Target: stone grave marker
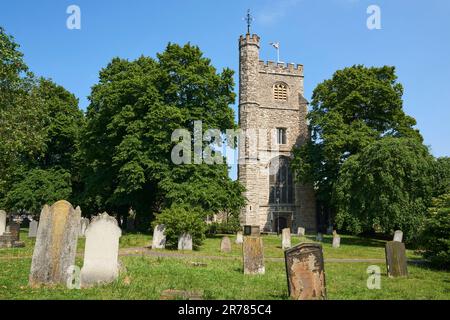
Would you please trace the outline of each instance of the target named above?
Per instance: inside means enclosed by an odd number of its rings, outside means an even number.
[[[37,234],[38,226],[38,221],[34,220],[32,220],[29,225],[29,229],[28,236],[30,238],[36,238]]]
[[[159,299],[162,300],[203,300],[203,291],[192,291],[180,290],[172,289],[168,289],[163,291],[162,292]]]
[[[391,241],[386,243],[385,250],[386,259],[387,273],[389,277],[404,277],[408,276],[406,255],[405,244],[401,242],[395,241]]]
[[[305,228],[301,227],[299,227],[297,233],[298,236],[301,237],[305,236]]]
[[[401,230],[397,230],[396,232],[395,230],[393,241],[402,242],[403,238],[403,232]]]
[[[77,240],[79,232],[81,215],[81,210],[78,206],[75,210],[69,202],[63,200],[57,202],[50,207],[45,205],[41,213],[31,267],[29,281],[30,286],[37,287],[42,284],[46,284],[50,285],[57,284],[62,284],[66,285],[68,279],[71,275],[68,273],[69,267],[75,265],[75,260],[77,244]]]
[[[0,211],[0,236],[3,235],[6,230],[6,219],[7,215],[5,211],[1,210]]]
[[[242,244],[243,242],[243,233],[242,231],[238,231],[236,237],[236,239],[235,243],[238,244]]]
[[[152,243],[152,249],[163,249],[165,248],[166,240],[165,229],[165,225],[161,224],[156,226],[155,226],[153,234]]]
[[[221,242],[221,246],[220,248],[221,252],[225,252],[227,253],[231,252],[232,248],[231,245],[231,241],[229,237],[223,237]]]
[[[115,218],[110,216],[105,212],[92,220],[85,233],[86,241],[84,256],[84,263],[81,272],[81,285],[84,287],[102,283],[108,283],[117,279],[119,275],[119,265],[118,261],[119,241],[122,233]]]
[[[180,235],[178,243],[178,250],[192,250],[193,248],[192,237],[190,234],[186,233],[185,233],[181,235]]]
[[[282,248],[283,250],[287,249],[291,247],[291,233],[289,228],[286,228],[282,230]]]
[[[261,237],[245,236],[243,243],[243,258],[244,274],[252,275],[255,274],[265,274],[264,258],[263,241]]]
[[[297,300],[321,300],[326,299],[326,290],[324,264],[322,249],[321,244],[313,243],[302,243],[285,251],[285,262],[288,284],[288,290],[291,298]]]
[[[9,225],[9,231],[13,237],[13,240],[16,241],[20,241],[20,225],[18,222],[12,221]]]
[[[333,233],[332,247],[335,248],[339,248],[340,246],[340,237],[337,233]]]

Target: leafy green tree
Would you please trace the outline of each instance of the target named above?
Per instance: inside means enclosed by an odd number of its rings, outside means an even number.
[[[435,196],[438,196],[446,193],[450,193],[450,157],[441,157],[437,159],[437,184],[435,190]]]
[[[333,191],[341,167],[350,156],[356,155],[369,145],[382,137],[410,137],[422,143],[422,138],[418,131],[412,127],[417,123],[414,119],[404,113],[402,100],[403,86],[398,82],[394,67],[369,68],[359,65],[336,71],[332,78],[321,83],[314,90],[311,103],[312,109],[308,116],[312,140],[294,151],[294,159],[292,165],[296,172],[298,180],[305,182],[313,182],[317,191],[317,198],[330,208],[336,210],[332,197]]]
[[[403,231],[407,240],[413,239],[416,234],[416,230],[421,226],[432,197],[435,180],[435,173],[434,158],[429,154],[428,149],[415,139],[403,138],[385,137],[371,144],[355,155],[350,156],[342,166],[334,190],[334,200],[337,210],[336,220],[338,227],[355,233],[376,230],[391,234],[398,229]]]

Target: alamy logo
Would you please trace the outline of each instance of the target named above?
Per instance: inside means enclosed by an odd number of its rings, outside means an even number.
[[[368,29],[371,30],[377,29],[377,30],[381,29],[381,10],[379,6],[377,5],[370,5],[367,9],[367,14],[371,15],[367,18],[366,24]]]
[[[73,29],[80,30],[81,28],[81,10],[79,6],[75,5],[71,5],[67,7],[66,13],[71,15],[67,18],[66,23],[66,25],[69,30],[75,30]]]

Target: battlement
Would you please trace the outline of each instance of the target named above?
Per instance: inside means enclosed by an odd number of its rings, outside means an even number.
[[[259,65],[258,63],[259,71],[259,72],[272,73],[278,73],[291,74],[296,75],[303,76],[303,66],[302,64],[286,63],[279,62],[279,63],[272,61],[267,61],[259,60]]]
[[[256,45],[259,49],[260,43],[260,38],[258,35],[254,34],[250,35],[251,34],[246,34],[245,36],[241,35],[239,39],[239,47],[241,47],[249,45]]]

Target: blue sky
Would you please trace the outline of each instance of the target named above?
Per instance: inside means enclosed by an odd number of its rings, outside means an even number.
[[[308,100],[317,84],[330,77],[336,70],[355,64],[364,64],[368,66],[396,65],[399,80],[404,86],[404,107],[406,112],[417,119],[417,125],[434,156],[450,156],[450,150],[450,0],[411,1],[405,0],[277,0],[230,1],[200,0],[109,0],[52,0],[30,1],[23,0],[7,1],[3,0],[0,9],[0,25],[15,37],[25,55],[25,60],[35,74],[51,78],[75,94],[80,100],[80,107],[86,109],[91,86],[96,83],[99,70],[115,57],[134,59],[142,54],[154,57],[157,52],[163,51],[168,42],[183,43],[190,42],[199,46],[220,71],[224,66],[238,70],[237,38],[247,30],[243,19],[247,9],[251,9],[255,18],[252,31],[260,35],[262,43],[261,60],[276,60],[276,54],[269,42],[280,41],[281,61],[305,64],[305,92]],[[74,4],[81,8],[81,30],[66,29],[67,7]],[[377,4],[381,10],[381,30],[369,30],[366,25],[368,5]]]

